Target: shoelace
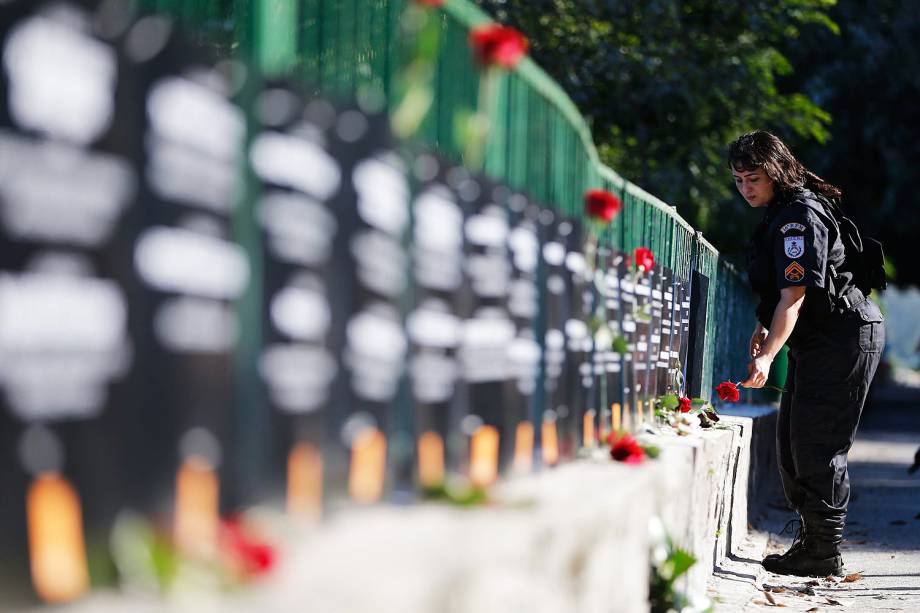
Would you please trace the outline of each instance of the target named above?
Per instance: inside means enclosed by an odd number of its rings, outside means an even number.
[[[799,519],[793,519],[789,520],[779,534],[791,533],[794,525],[795,534],[793,538],[793,542],[790,550],[803,543],[805,538],[804,523]]]

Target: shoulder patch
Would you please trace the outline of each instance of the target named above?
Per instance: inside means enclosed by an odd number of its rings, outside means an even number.
[[[804,236],[790,236],[788,237],[784,237],[784,251],[787,257],[795,259],[803,255],[805,251],[805,247]]]
[[[783,225],[779,230],[784,234],[788,232],[789,230],[794,229],[803,232],[807,229],[805,226],[799,223],[793,222]]]
[[[801,281],[804,277],[805,272],[802,266],[796,261],[793,262],[787,266],[784,272],[784,276],[788,281],[797,282]]]

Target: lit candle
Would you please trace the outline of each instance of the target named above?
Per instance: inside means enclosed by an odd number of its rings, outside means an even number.
[[[542,446],[542,457],[544,465],[552,466],[558,463],[559,458],[557,425],[555,419],[544,419],[541,430]]]
[[[432,431],[426,431],[420,435],[418,442],[418,460],[419,480],[424,487],[434,487],[444,482],[444,446],[442,438],[436,433]]]
[[[364,429],[356,435],[352,445],[349,478],[349,493],[354,500],[363,504],[369,504],[379,501],[383,494],[385,478],[386,450],[386,440],[382,432],[375,428],[370,427]]]
[[[499,434],[497,428],[485,424],[475,430],[471,442],[470,478],[474,485],[481,487],[488,486],[498,478]]]
[[[299,442],[292,449],[289,455],[288,462],[287,495],[287,512],[292,517],[308,521],[317,521],[321,518],[322,510],[322,457],[318,450],[311,444],[304,442]]]
[[[217,476],[210,463],[200,456],[190,455],[181,465],[177,474],[174,525],[174,536],[177,547],[184,552],[193,556],[204,557],[212,557],[216,550],[219,521],[219,484]]]
[[[612,419],[612,427],[613,431],[617,432],[621,430],[621,407],[620,403],[614,403],[611,405]]]
[[[585,412],[583,419],[583,447],[593,447],[596,440],[594,420],[595,413],[592,409]]]
[[[522,421],[516,426],[515,449],[513,465],[515,472],[530,472],[532,467],[534,436],[534,429],[532,424],[528,421]]]
[[[61,476],[53,473],[47,473],[37,477],[29,486],[26,499],[30,566],[34,588],[40,599],[50,603],[60,603],[73,600],[84,594],[89,588],[89,577],[82,523],[81,507],[78,495],[70,483]]]

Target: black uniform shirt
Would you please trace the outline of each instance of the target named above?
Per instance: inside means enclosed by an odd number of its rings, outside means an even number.
[[[837,235],[837,231],[827,212],[814,194],[807,190],[800,190],[785,199],[777,198],[769,206],[755,233],[748,259],[748,273],[753,290],[762,298],[757,310],[758,319],[764,327],[769,327],[782,288],[797,286],[806,288],[806,298],[795,330],[790,340],[794,344],[801,335],[801,331],[827,318],[831,310],[828,278],[828,263],[838,265],[843,261],[844,249]]]

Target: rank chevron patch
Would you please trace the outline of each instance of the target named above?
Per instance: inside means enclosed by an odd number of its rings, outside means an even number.
[[[784,275],[786,279],[793,282],[800,282],[804,277],[805,272],[802,266],[796,261],[794,261],[787,266],[784,272]]]

